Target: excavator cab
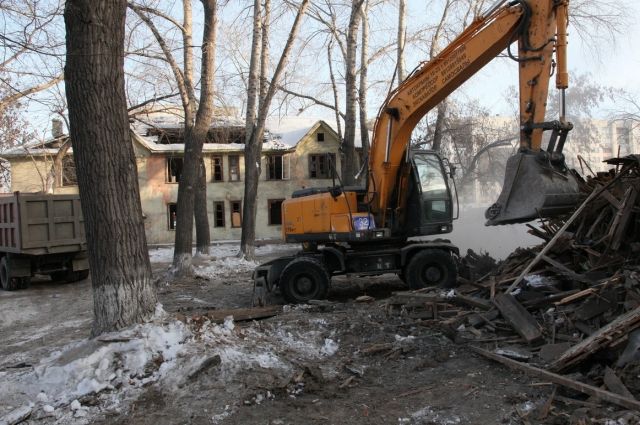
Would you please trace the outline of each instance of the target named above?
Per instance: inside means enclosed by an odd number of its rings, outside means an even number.
[[[424,150],[411,150],[409,156],[410,175],[407,185],[408,197],[406,207],[406,218],[403,225],[398,226],[407,234],[403,236],[421,236],[452,232],[452,221],[454,217],[454,202],[457,198],[453,181],[453,173],[447,161],[442,159],[436,152]]]

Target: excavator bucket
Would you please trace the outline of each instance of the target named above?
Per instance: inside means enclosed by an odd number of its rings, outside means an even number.
[[[522,152],[508,158],[503,189],[496,202],[484,212],[487,219],[486,225],[498,225],[527,222],[540,217],[550,218],[567,212],[575,208],[582,198],[580,194],[577,180],[564,164],[554,165],[549,161],[548,156],[529,152]]]

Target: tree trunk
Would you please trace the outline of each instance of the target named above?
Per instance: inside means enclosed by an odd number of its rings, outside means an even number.
[[[432,151],[441,152],[443,135],[445,128],[445,124],[447,109],[447,103],[446,99],[437,105],[437,110],[436,121],[434,127],[434,133],[432,147]]]
[[[194,126],[185,130],[185,150],[183,162],[183,170],[179,184],[178,192],[176,230],[174,254],[172,272],[177,276],[189,275],[192,271],[191,265],[192,257],[191,252],[192,248],[195,194],[199,181],[198,177],[202,159],[202,148],[207,136],[213,116],[214,77],[215,67],[215,51],[217,20],[217,0],[203,0],[204,16],[204,27],[202,49],[201,72],[201,95]]]
[[[299,30],[302,19],[309,4],[309,0],[303,0],[298,9],[297,14],[277,65],[265,96],[260,102],[260,106],[251,137],[245,148],[245,187],[241,245],[241,255],[250,260],[255,259],[255,233],[259,177],[260,173],[260,163],[262,148],[262,144],[269,107],[277,88]]]
[[[367,167],[369,146],[370,145],[367,124],[367,97],[368,83],[367,79],[368,75],[369,36],[369,20],[368,22],[369,2],[365,0],[362,7],[361,17],[362,19],[361,60],[359,92],[359,109],[362,155],[362,163],[359,167]],[[365,172],[362,177],[366,181]]]
[[[402,83],[406,77],[405,68],[405,55],[404,55],[406,39],[406,25],[405,21],[406,15],[406,0],[399,0],[399,18],[398,23],[397,46],[397,77],[398,85]]]
[[[356,104],[358,97],[357,93],[356,80],[357,66],[356,68],[357,46],[357,36],[360,19],[360,8],[364,0],[352,0],[352,7],[347,34],[346,53],[347,51],[345,80],[346,94],[345,123],[345,128],[344,139],[342,145],[342,181],[344,185],[353,185],[355,182],[355,175],[357,171],[356,162],[355,145],[354,147],[357,110]]]
[[[197,184],[194,202],[194,214],[196,230],[196,250],[197,254],[209,255],[210,237],[210,231],[207,207],[207,199],[206,188],[207,190],[206,170],[204,160],[201,155],[198,171]]]
[[[342,126],[340,114],[339,95],[334,71],[333,70],[332,50],[333,44],[331,40],[327,46],[327,55],[329,70],[330,79],[331,83],[334,101],[334,111],[336,122],[338,139],[342,141],[343,135],[342,130]]]
[[[245,169],[243,209],[242,218],[241,248],[239,255],[252,260],[255,254],[254,242],[255,238],[255,223],[257,187],[260,174],[260,151],[256,146],[263,141],[257,138],[256,131],[256,112],[258,101],[257,97],[261,87],[267,89],[265,81],[261,83],[259,71],[261,52],[262,28],[261,7],[260,0],[254,0],[254,12],[252,45],[248,80],[247,105],[245,124]],[[267,70],[263,68],[264,73]],[[248,194],[256,194],[251,196]]]
[[[124,43],[126,0],[112,0],[97,2],[86,0],[68,0],[65,7],[66,47],[67,54],[65,70],[70,129],[85,225],[88,253],[92,276],[94,308],[93,336],[123,328],[147,319],[153,314],[157,300],[155,284],[153,284],[143,222],[135,157],[130,136],[124,85]]]

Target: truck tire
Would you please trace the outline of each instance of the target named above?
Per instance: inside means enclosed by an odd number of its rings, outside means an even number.
[[[282,272],[279,281],[279,286],[283,296],[287,302],[294,304],[307,302],[311,300],[325,299],[328,293],[330,277],[327,269],[324,265],[322,261],[313,257],[305,257],[304,256],[295,259],[288,264]]]
[[[411,289],[418,289],[433,286],[438,286],[446,288],[451,288],[456,286],[457,280],[457,269],[456,264],[450,253],[444,250],[438,249],[424,249],[413,255],[403,272],[406,282]]]
[[[0,261],[0,283],[3,289],[7,291],[13,291],[20,288],[19,284],[18,279],[10,277],[10,272],[9,261],[5,255]]]

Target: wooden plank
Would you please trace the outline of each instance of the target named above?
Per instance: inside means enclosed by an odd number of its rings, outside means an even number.
[[[628,223],[631,217],[631,213],[636,204],[637,192],[633,186],[630,186],[626,194],[624,205],[613,222],[617,222],[616,228],[614,230],[610,248],[615,251],[619,249],[622,242],[622,239],[626,232]]]
[[[213,322],[222,323],[226,317],[231,316],[233,317],[234,321],[243,321],[263,319],[265,318],[272,317],[278,314],[282,311],[282,306],[272,306],[247,308],[216,310],[210,311],[204,315]]]
[[[637,308],[617,318],[617,319],[601,328],[590,336],[568,350],[557,360],[551,365],[551,369],[558,372],[568,369],[589,356],[610,345],[619,339],[624,337],[633,330],[640,327],[640,308]]]
[[[596,293],[596,290],[593,288],[589,288],[568,296],[555,303],[555,305],[562,305],[573,302],[574,301],[589,295]]]
[[[563,235],[567,229],[577,218],[592,200],[598,196],[609,187],[623,175],[623,172],[617,175],[603,186],[598,189],[594,189],[591,193],[556,233],[554,236],[543,248],[521,273],[511,286],[507,289],[507,293],[513,292],[524,278],[540,260],[542,256],[547,254],[552,249],[555,244]]]
[[[555,268],[556,268],[558,272],[576,281],[586,283],[593,283],[592,280],[573,271],[563,264],[543,254],[540,258]]]
[[[604,401],[636,411],[640,410],[640,402],[619,395],[590,385],[585,384],[551,372],[513,360],[507,358],[474,346],[469,346],[473,351],[485,357],[498,362],[514,369],[519,370],[531,376],[537,377],[592,396]]]
[[[461,304],[487,311],[492,309],[492,305],[490,301],[476,297],[462,295],[456,293],[452,300],[455,304]]]
[[[543,337],[538,324],[533,317],[512,295],[501,293],[494,298],[493,302],[500,311],[502,315],[516,332],[530,344],[542,340]]]

